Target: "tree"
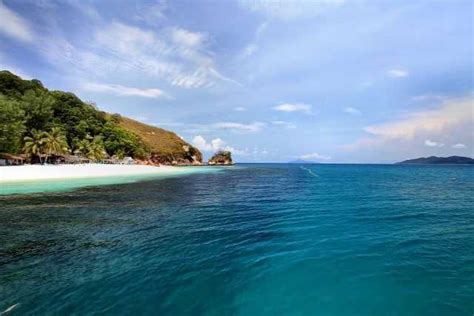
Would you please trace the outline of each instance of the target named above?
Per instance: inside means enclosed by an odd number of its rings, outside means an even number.
[[[23,109],[25,111],[26,119],[25,123],[27,130],[37,129],[38,130],[42,130],[49,129],[51,126],[53,118],[53,107],[56,101],[49,93],[44,91],[38,90],[28,90],[22,98],[21,100]]]
[[[96,136],[93,138],[89,136],[87,138],[83,139],[77,143],[75,153],[83,156],[89,159],[94,160],[99,160],[104,159],[107,155],[106,150],[105,152],[103,141],[101,136]]]
[[[64,134],[60,128],[54,126],[49,133],[45,133],[45,156],[46,154],[45,161],[46,161],[49,155],[59,155],[64,154],[68,152],[68,146],[66,138]]]
[[[103,141],[101,136],[95,136],[91,142],[88,158],[92,159],[93,160],[100,160],[104,159],[107,155],[106,150],[105,152]]]
[[[25,154],[29,155],[32,157],[37,156],[41,164],[44,164],[45,160],[42,160],[45,154],[45,147],[47,134],[43,131],[39,131],[34,128],[31,132],[31,136],[24,137],[24,146],[23,151],[24,149]]]
[[[24,111],[19,108],[18,102],[1,97],[0,100],[0,152],[11,153],[17,153],[21,151],[22,141],[22,137],[26,129],[25,126],[25,118]]]

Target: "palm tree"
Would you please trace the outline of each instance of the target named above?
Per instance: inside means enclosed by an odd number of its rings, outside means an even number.
[[[74,152],[74,154],[84,156],[82,157],[86,157],[87,156],[89,151],[90,151],[90,146],[91,144],[89,140],[87,139],[83,139],[76,143],[76,148]]]
[[[39,159],[41,164],[45,163],[42,159],[45,153],[45,146],[47,134],[43,131],[39,131],[35,129],[31,130],[31,136],[27,136],[23,138],[25,143],[23,149],[25,153],[31,156],[38,156]]]
[[[104,159],[107,155],[106,151],[105,151],[103,142],[101,136],[95,136],[93,140],[91,141],[88,156],[88,158],[95,160],[100,160]]]
[[[53,127],[49,133],[45,133],[45,156],[46,154],[45,161],[46,161],[49,155],[59,155],[64,154],[68,152],[68,147],[67,140],[61,129],[57,127]]]
[[[75,151],[76,154],[79,154],[91,160],[100,160],[106,158],[107,154],[104,148],[103,142],[101,136],[95,136],[90,142],[87,138],[82,140],[77,143],[77,148]]]

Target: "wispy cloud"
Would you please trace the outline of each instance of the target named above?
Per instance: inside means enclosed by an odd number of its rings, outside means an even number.
[[[177,27],[164,28],[157,31],[155,29],[117,22],[92,21],[91,26],[92,30],[92,40],[84,45],[77,45],[69,40],[58,35],[38,36],[38,49],[51,64],[74,73],[75,77],[83,77],[83,79],[93,77],[102,79],[122,75],[141,77],[150,80],[156,80],[165,81],[175,86],[185,88],[208,88],[222,82],[238,83],[220,73],[217,68],[213,53],[207,48],[207,35]]]
[[[387,71],[387,75],[392,78],[404,78],[409,76],[409,72],[407,70],[396,68],[392,68],[394,69],[390,69]]]
[[[285,121],[277,120],[275,121],[271,121],[271,123],[275,125],[282,126],[288,129],[295,129],[297,126],[293,123]]]
[[[244,112],[248,110],[244,107],[238,106],[240,107],[236,107],[235,106],[234,111],[240,112]]]
[[[427,93],[429,94],[424,94],[415,96],[411,99],[414,101],[422,102],[427,101],[440,101],[446,99],[446,96],[440,95],[442,94],[437,94]]]
[[[171,98],[161,90],[157,88],[146,89],[130,87],[114,84],[89,83],[84,83],[81,87],[83,90],[95,92],[102,92],[109,93],[120,96],[136,96],[148,98]]]
[[[300,112],[308,114],[312,113],[311,112],[311,105],[307,104],[299,103],[284,103],[273,107],[274,110],[284,112]]]
[[[253,12],[261,14],[269,18],[272,18],[284,20],[292,20],[317,16],[327,11],[338,7],[344,4],[345,0],[330,0],[308,1],[283,1],[261,0],[240,0],[239,2],[241,6]]]
[[[241,53],[241,57],[248,57],[254,54],[258,49],[259,48],[258,43],[260,39],[260,38],[267,27],[267,22],[264,22],[259,25],[255,32],[254,38],[253,38],[252,42],[245,47],[244,48]]]
[[[379,124],[365,127],[364,130],[372,136],[363,138],[346,147],[346,149],[357,149],[370,146],[381,145],[393,140],[411,141],[417,138],[425,136],[431,137],[436,136],[443,137],[447,135],[455,136],[454,134],[468,138],[473,136],[469,136],[470,130],[474,123],[474,99],[469,98],[447,100],[443,101],[436,109],[418,112],[413,113],[404,117]],[[425,144],[427,147],[436,143],[426,138]]]
[[[172,39],[176,44],[188,47],[197,47],[201,46],[206,39],[207,35],[203,33],[196,32],[192,32],[188,30],[181,28],[177,28],[177,27],[172,29],[171,33],[171,37]]]
[[[248,124],[239,123],[235,122],[220,122],[213,124],[213,127],[219,129],[224,129],[243,132],[259,132],[265,125],[265,123],[261,122],[255,122]]]
[[[159,0],[149,5],[137,8],[137,12],[134,18],[135,20],[142,21],[154,27],[158,22],[160,22],[166,18],[165,13],[168,7],[167,1],[163,0]]]
[[[438,132],[457,125],[463,122],[472,122],[474,119],[472,114],[474,110],[474,100],[470,98],[466,99],[445,102],[437,109],[414,113],[405,118],[381,124],[366,127],[365,131],[374,135],[386,138],[400,138],[411,139],[419,132]]]
[[[353,107],[345,107],[343,111],[348,114],[355,115],[359,115],[361,114],[360,110],[357,109]]]
[[[332,158],[329,156],[322,155],[318,153],[308,153],[310,154],[306,154],[299,156],[300,159],[307,160],[329,160]]]
[[[0,0],[0,33],[20,41],[27,42],[31,42],[33,39],[33,33],[30,25],[27,20],[23,18],[15,12],[9,8]]]

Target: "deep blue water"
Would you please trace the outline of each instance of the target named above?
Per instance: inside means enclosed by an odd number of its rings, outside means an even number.
[[[472,315],[474,311],[474,167],[464,166],[336,165],[268,165],[233,166],[220,172],[191,174],[187,176],[125,184],[81,188],[68,192],[50,192],[0,197],[0,312],[17,303],[8,315],[89,314],[116,315]]]

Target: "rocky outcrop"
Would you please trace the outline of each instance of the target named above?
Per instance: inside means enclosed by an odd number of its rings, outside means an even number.
[[[219,151],[213,156],[209,159],[208,164],[209,165],[232,165],[233,163],[231,155],[231,152],[227,151]]]

